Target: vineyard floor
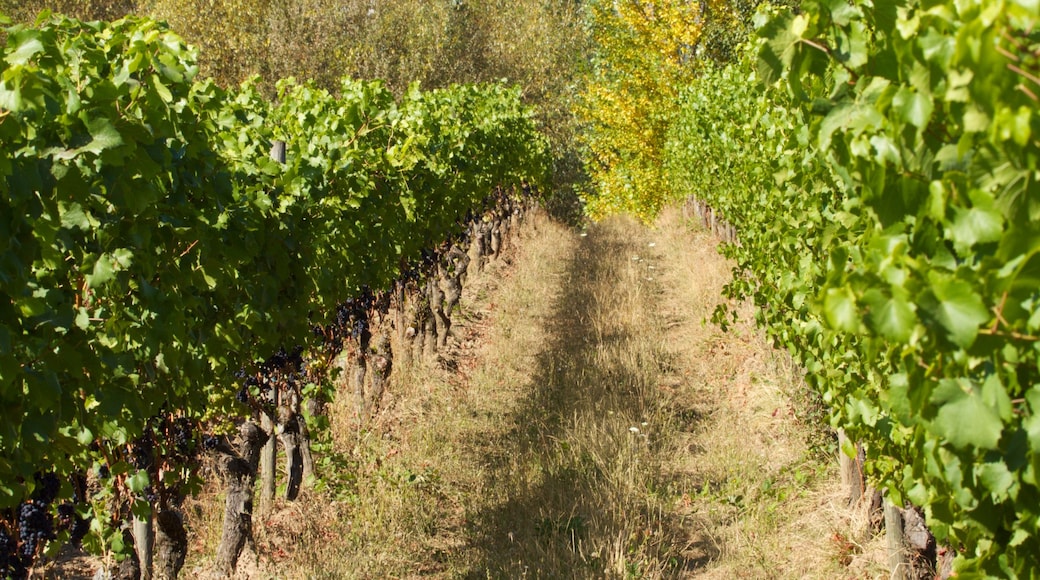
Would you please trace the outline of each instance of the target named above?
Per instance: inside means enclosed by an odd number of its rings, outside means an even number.
[[[465,293],[449,350],[432,363],[397,370],[374,418],[360,425],[345,402],[330,409],[337,460],[323,467],[331,476],[325,489],[304,491],[303,501],[279,505],[256,525],[257,560],[239,566],[241,578],[593,578],[597,577],[800,578],[887,578],[879,540],[868,540],[861,514],[845,506],[829,436],[809,426],[813,407],[793,369],[751,325],[752,311],[737,306],[742,319],[725,333],[709,322],[730,267],[716,252],[714,240],[672,210],[652,228],[624,219],[607,220],[580,233],[535,214],[512,243],[505,259],[492,263]],[[219,537],[220,495],[214,487],[187,507],[193,535],[185,577],[203,577]]]

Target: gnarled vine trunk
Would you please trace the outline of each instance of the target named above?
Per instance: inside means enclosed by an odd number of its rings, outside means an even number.
[[[253,493],[261,448],[268,439],[268,434],[255,423],[250,420],[241,425],[237,451],[225,446],[218,457],[217,469],[226,481],[228,491],[225,504],[225,513],[221,540],[217,550],[215,565],[215,572],[222,577],[231,576],[234,572],[242,550],[248,542],[252,542]]]
[[[155,575],[158,580],[175,580],[184,564],[187,553],[188,543],[187,532],[184,525],[183,516],[178,510],[168,508],[160,511],[156,514],[155,541],[156,554],[155,565]]]

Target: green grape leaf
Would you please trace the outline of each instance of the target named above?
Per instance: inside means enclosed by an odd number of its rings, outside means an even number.
[[[92,138],[91,142],[80,148],[80,151],[98,154],[107,149],[115,147],[123,144],[123,138],[108,118],[98,118],[87,123],[88,130]]]
[[[67,149],[60,147],[53,147],[45,150],[43,155],[52,155],[55,159],[63,161],[73,159],[80,154],[86,152],[98,154],[105,150],[123,144],[122,137],[109,120],[104,118],[99,118],[87,122],[87,128],[92,138],[91,141],[79,148]]]
[[[75,228],[85,231],[89,231],[92,226],[92,221],[79,203],[74,202],[65,206],[59,203],[59,208],[62,209],[61,214],[61,223],[63,227],[71,229]]]
[[[829,12],[832,20],[837,25],[843,27],[848,25],[855,18],[862,17],[862,11],[858,7],[843,0],[827,0],[824,4]]]
[[[918,91],[902,87],[893,98],[892,104],[899,112],[903,120],[918,128],[924,128],[928,123],[934,109],[934,105],[931,98]]]
[[[1023,427],[1027,433],[1031,449],[1034,454],[1040,456],[1040,386],[1034,386],[1026,392],[1025,397],[1029,404],[1030,412],[1029,416],[1023,420]]]
[[[965,255],[969,253],[975,244],[999,241],[1003,235],[1004,229],[1003,217],[998,210],[979,207],[973,207],[969,209],[958,208],[953,222],[947,231],[948,236],[954,244],[956,250],[960,253]]]
[[[833,328],[848,332],[855,332],[859,330],[860,318],[855,297],[851,289],[847,287],[840,288],[830,288],[826,290],[823,302],[824,310],[827,321]]]
[[[864,294],[864,302],[868,304],[870,308],[869,321],[871,328],[887,339],[897,342],[906,342],[910,337],[917,321],[913,306],[898,292],[894,295],[888,295],[876,289],[873,289]]]
[[[978,334],[979,326],[990,320],[990,314],[982,300],[969,283],[944,274],[933,272],[928,275],[932,292],[935,298],[934,313],[939,322],[946,330],[950,338],[955,344],[966,348],[973,343]]]
[[[12,35],[8,42],[10,44],[15,43],[18,48],[6,55],[5,60],[9,65],[16,66],[24,65],[36,54],[44,50],[44,46],[39,37],[39,31],[29,30],[23,30]]]
[[[127,479],[127,485],[132,492],[136,494],[142,494],[149,485],[150,478],[146,470],[138,470],[136,473]]]
[[[759,35],[767,39],[762,45],[759,55],[759,74],[765,83],[772,84],[778,80],[789,66],[801,40],[800,35],[793,31],[795,16],[788,12],[771,20],[759,30]]]
[[[102,286],[113,279],[117,271],[127,268],[132,264],[132,254],[128,249],[120,248],[111,253],[100,255],[95,262],[92,273],[86,276],[87,282],[90,287],[95,288]]]
[[[984,463],[976,467],[976,472],[986,489],[988,490],[995,501],[1002,501],[1007,498],[1008,491],[1014,483],[1014,477],[1009,470],[1006,464],[1002,461]]]
[[[941,404],[932,426],[937,435],[945,439],[958,449],[973,447],[981,449],[996,449],[1003,431],[1003,423],[995,411],[984,402],[978,389],[968,380],[944,380],[941,387],[935,391],[934,402]]]

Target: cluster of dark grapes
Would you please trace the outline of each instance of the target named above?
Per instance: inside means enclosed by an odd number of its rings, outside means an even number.
[[[198,422],[188,417],[168,414],[158,423],[157,434],[161,436],[162,446],[161,458],[166,465],[190,466],[196,464],[200,449],[205,446],[205,437],[201,438],[200,446],[199,427]],[[179,506],[188,493],[185,485],[188,481],[178,477],[165,477],[156,483],[156,488],[148,487],[145,491],[145,499],[154,505],[157,504],[166,507],[170,505]],[[159,422],[159,418],[153,420]]]
[[[300,367],[303,363],[302,355],[303,351],[303,346],[298,346],[289,351],[281,348],[273,355],[264,361],[260,366],[260,370],[264,375],[269,375],[287,368]]]
[[[155,487],[150,485],[145,487],[143,491],[143,496],[146,501],[150,504],[154,505],[158,504],[160,500],[160,496]]]
[[[370,289],[365,287],[358,297],[349,299],[337,306],[333,322],[321,330],[320,335],[324,340],[326,350],[340,350],[348,338],[353,340],[363,347],[367,344],[371,336],[370,329],[369,313],[376,304],[377,298]]]
[[[235,373],[235,377],[242,381],[239,389],[236,393],[235,397],[238,402],[248,405],[251,400],[251,394],[253,390],[261,391],[261,386],[259,378],[254,374],[249,374],[245,369],[241,369]]]
[[[73,501],[63,503],[58,506],[59,528],[63,530],[68,530],[70,534],[69,540],[72,545],[79,546],[82,540],[90,530],[90,519],[81,517],[76,511],[75,506],[87,502],[87,477],[82,471],[71,476],[73,491]]]
[[[19,555],[17,555],[17,541],[4,524],[0,523],[0,578],[12,578],[17,579],[27,577],[27,568]]]
[[[16,579],[26,578],[35,559],[47,542],[56,538],[53,516],[49,508],[56,500],[60,491],[61,483],[57,476],[52,473],[36,474],[35,481],[36,485],[30,499],[20,504],[15,515],[17,535],[15,535],[6,523],[10,521],[10,517],[0,518],[0,577]]]
[[[151,431],[147,430],[143,435],[133,440],[130,445],[130,462],[137,470],[146,470],[151,471],[155,463],[155,441]]]
[[[195,440],[196,428],[195,424],[187,417],[178,417],[164,423],[164,432],[167,441],[171,446],[172,455],[182,460],[187,460],[194,456],[196,449],[196,444]]]
[[[410,264],[404,268],[400,276],[401,281],[407,286],[412,285],[416,286],[421,285],[426,277],[435,270],[441,256],[439,251],[432,249],[423,249],[418,260]]]
[[[36,485],[32,495],[32,499],[45,505],[53,503],[60,491],[61,483],[59,478],[54,473],[45,473],[35,475]]]
[[[306,373],[306,363],[303,358],[303,346],[297,346],[290,350],[282,348],[257,366],[253,372],[242,369],[234,375],[243,382],[235,395],[238,401],[256,408],[266,408],[270,412],[275,400],[274,394],[277,388],[296,389],[307,382]]]
[[[220,439],[215,435],[207,434],[202,437],[202,444],[203,448],[210,451],[214,450],[218,448],[220,444]]]
[[[18,514],[18,528],[20,544],[19,555],[27,562],[31,562],[47,542],[55,538],[53,522],[53,517],[47,508],[47,504],[37,500],[31,500],[20,504]]]

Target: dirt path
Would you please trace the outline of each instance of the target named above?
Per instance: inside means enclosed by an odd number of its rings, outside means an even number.
[[[675,364],[661,335],[660,286],[655,278],[660,266],[648,231],[632,222],[612,221],[590,229],[585,236],[548,226],[545,237],[532,243],[509,288],[503,288],[502,307],[489,340],[488,355],[476,384],[511,384],[512,400],[500,408],[499,431],[478,445],[476,462],[486,467],[482,493],[470,507],[474,526],[467,554],[469,576],[587,577],[598,575],[654,575],[665,572],[661,565],[693,569],[706,555],[690,549],[683,520],[660,502],[666,495],[659,477],[663,440],[657,432],[669,421],[658,390]]]
[[[497,264],[464,295],[451,351],[438,365],[397,374],[371,424],[335,432],[337,478],[267,523],[259,542],[270,555],[262,568],[282,577],[331,578],[656,578],[660,577],[825,578],[870,576],[837,492],[835,469],[813,449],[827,443],[801,421],[813,407],[788,369],[746,321],[724,333],[708,322],[730,269],[714,250],[714,242],[673,212],[653,229],[625,219],[609,220],[580,233],[535,215],[507,261]]]

